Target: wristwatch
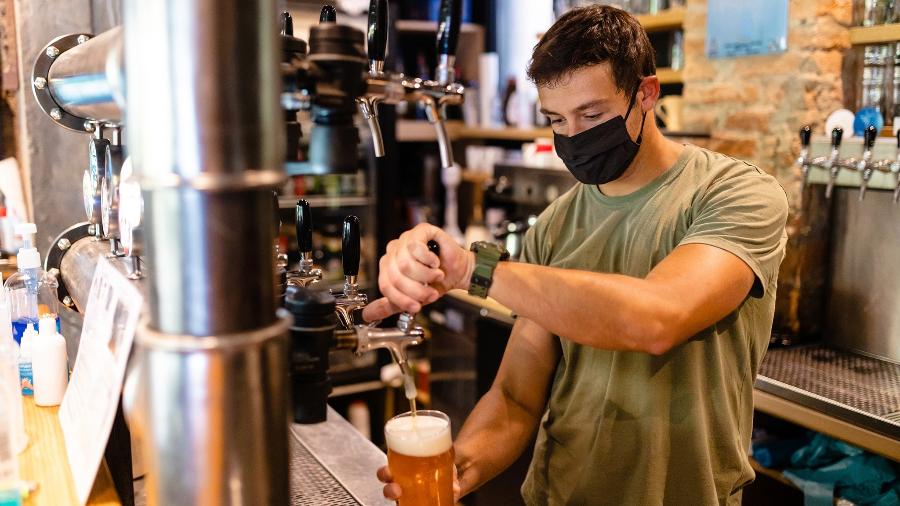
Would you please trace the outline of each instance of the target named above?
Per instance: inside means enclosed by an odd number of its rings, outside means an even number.
[[[484,241],[478,241],[473,243],[469,249],[475,253],[475,260],[476,264],[471,277],[468,293],[471,295],[486,298],[491,285],[494,271],[498,262],[508,260],[510,255],[508,251],[496,244]]]

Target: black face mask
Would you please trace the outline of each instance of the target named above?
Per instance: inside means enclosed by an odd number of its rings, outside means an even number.
[[[608,183],[620,178],[638,153],[642,140],[642,134],[646,113],[643,115],[640,132],[636,141],[631,140],[626,127],[626,121],[633,107],[638,89],[637,88],[631,98],[625,117],[618,116],[571,137],[567,137],[554,133],[554,140],[556,152],[576,179],[583,184],[600,185]]]

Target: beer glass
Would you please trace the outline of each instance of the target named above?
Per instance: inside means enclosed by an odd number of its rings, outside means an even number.
[[[401,486],[402,494],[398,502],[399,506],[453,506],[453,473],[454,459],[449,418],[443,412],[428,410],[418,410],[414,417],[410,411],[397,416],[388,421],[385,426],[385,436],[388,449],[388,464],[395,482]]]

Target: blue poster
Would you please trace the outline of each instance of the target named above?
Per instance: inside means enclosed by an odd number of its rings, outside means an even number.
[[[706,54],[708,58],[723,58],[777,53],[784,52],[787,48],[788,10],[788,0],[754,0],[747,3],[733,0],[709,0],[708,7]]]

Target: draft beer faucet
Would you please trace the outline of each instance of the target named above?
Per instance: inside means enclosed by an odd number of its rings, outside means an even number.
[[[840,153],[840,149],[843,133],[843,128],[837,127],[832,130],[831,137],[831,154],[821,166],[829,173],[829,181],[826,187],[825,197],[830,200],[836,180],[842,167],[841,161],[839,157]]]
[[[321,269],[315,267],[313,258],[312,229],[312,224],[310,204],[304,199],[299,199],[296,205],[296,218],[295,225],[297,236],[298,249],[300,253],[300,261],[299,268],[295,271],[291,271],[287,273],[287,284],[293,286],[309,286],[322,280],[322,273]]]
[[[357,216],[351,215],[346,217],[343,223],[342,244],[342,264],[345,280],[342,292],[333,293],[336,299],[336,306],[339,322],[345,329],[352,329],[354,325],[354,316],[355,312],[362,309],[368,302],[367,295],[359,290],[358,278],[360,259],[360,222]]]
[[[856,169],[860,173],[862,181],[860,186],[859,199],[860,203],[864,200],[868,185],[872,175],[876,169],[876,165],[872,160],[872,152],[877,136],[877,129],[871,125],[864,130],[864,143],[863,141],[864,151],[861,160],[858,161]]]
[[[811,141],[811,127],[808,124],[800,129],[799,136],[800,134],[801,149],[799,158],[797,162],[800,165],[802,177],[801,182],[801,193],[804,192],[808,182],[808,175],[811,162],[809,158],[809,154]]]

